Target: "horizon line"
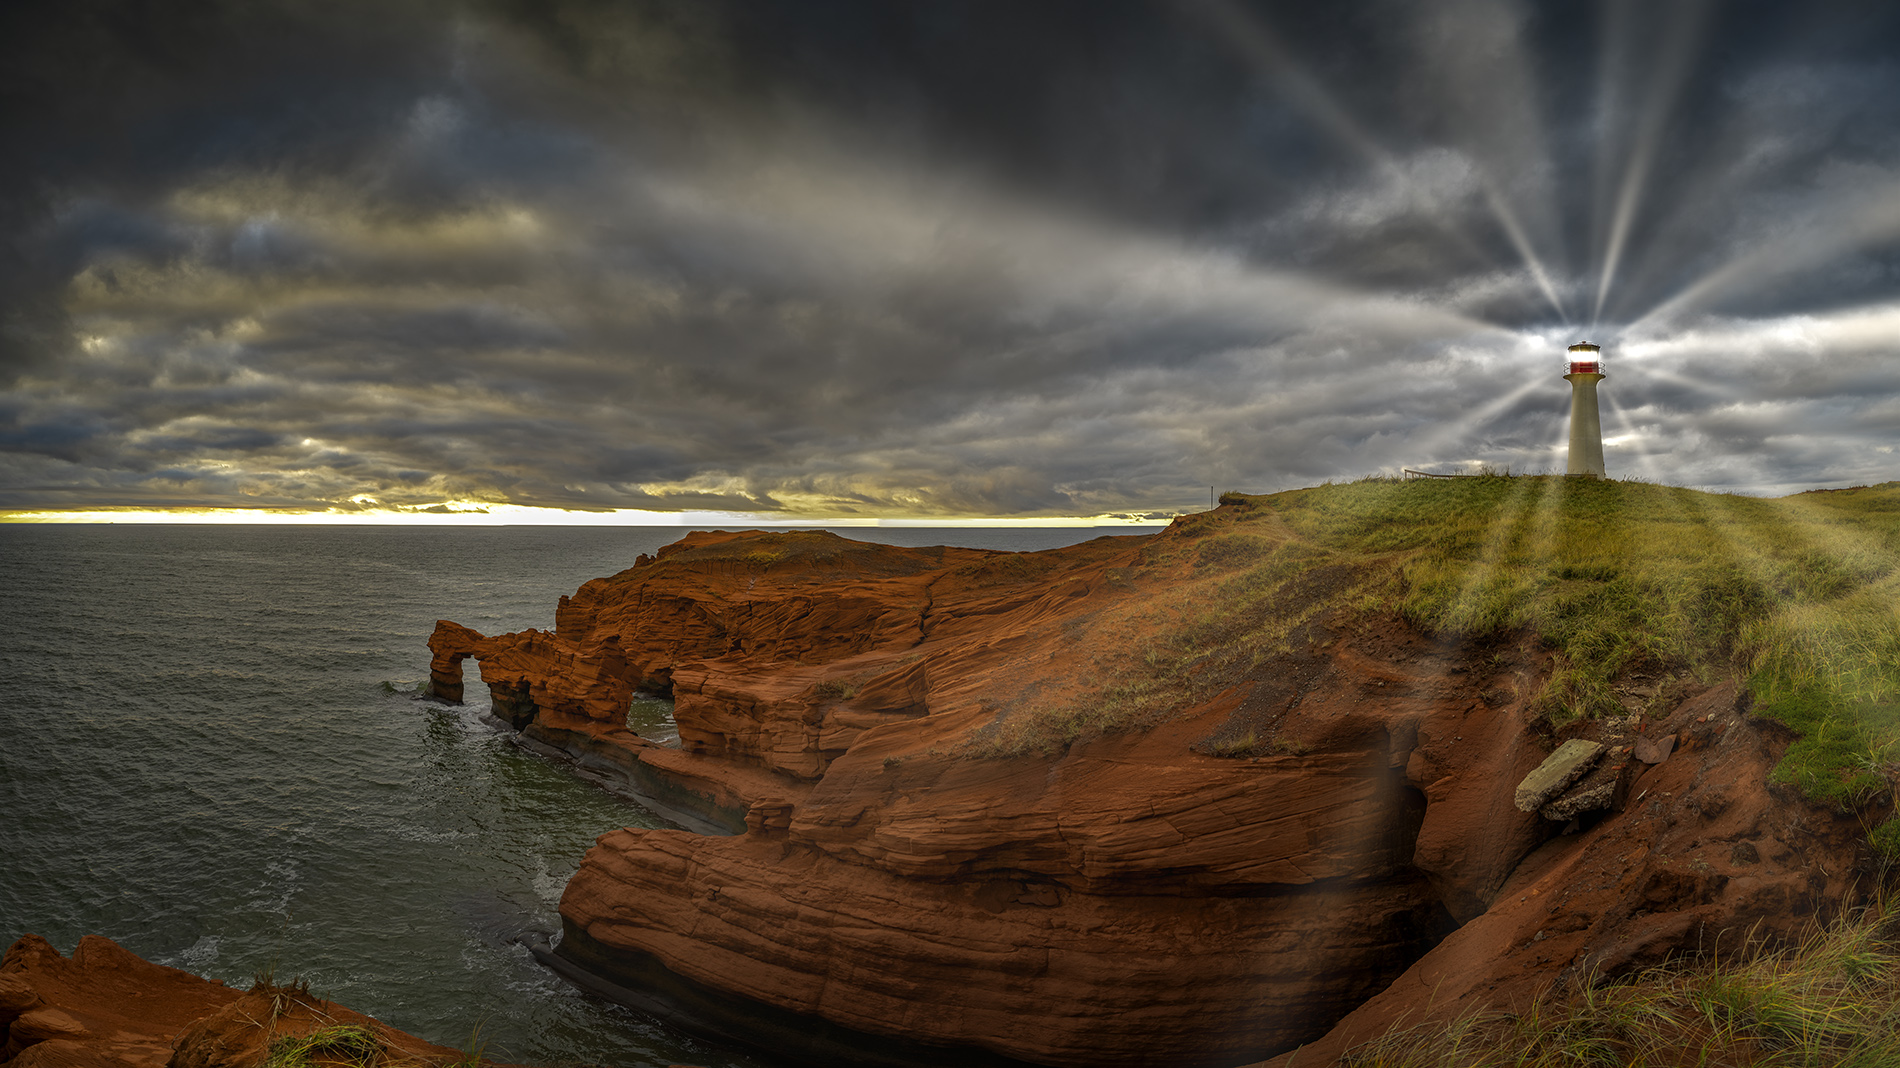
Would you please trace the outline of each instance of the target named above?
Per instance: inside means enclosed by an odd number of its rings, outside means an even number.
[[[588,511],[523,505],[460,503],[400,509],[288,509],[216,507],[161,509],[130,506],[80,509],[0,509],[0,525],[111,525],[120,524],[478,527],[487,526],[565,526],[713,528],[722,526],[886,528],[973,527],[1010,528],[1159,527],[1186,513],[1172,510],[1098,514],[1090,516],[879,516],[790,516],[780,513],[701,510],[666,512],[631,509]]]

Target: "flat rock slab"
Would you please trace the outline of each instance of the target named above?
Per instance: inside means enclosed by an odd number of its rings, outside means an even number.
[[[1583,787],[1561,796],[1541,809],[1541,814],[1545,819],[1558,822],[1565,822],[1584,814],[1613,807],[1616,795],[1617,781],[1613,778],[1606,781]]]
[[[1564,743],[1521,781],[1515,792],[1514,802],[1519,811],[1530,812],[1537,811],[1585,774],[1598,760],[1606,748],[1599,743],[1582,739],[1573,739]]]
[[[1677,739],[1675,733],[1652,739],[1645,737],[1640,737],[1635,741],[1633,753],[1635,759],[1649,765],[1661,764],[1673,752]]]

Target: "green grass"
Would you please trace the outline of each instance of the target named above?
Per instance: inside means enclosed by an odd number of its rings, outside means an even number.
[[[1342,1063],[1359,1068],[1658,1068],[1684,1065],[1770,1068],[1900,1065],[1900,950],[1895,944],[1890,912],[1882,906],[1840,922],[1796,946],[1735,961],[1716,959],[1678,963],[1619,982],[1590,984],[1565,1000],[1541,1000],[1519,1016],[1470,1016],[1448,1024],[1400,1030],[1350,1052]]]
[[[377,1063],[383,1052],[382,1044],[370,1030],[354,1025],[339,1025],[316,1029],[301,1035],[280,1035],[273,1038],[260,1068],[303,1068],[317,1064],[357,1065],[369,1068]]]
[[[488,1041],[483,1035],[484,1023],[477,1023],[471,1030],[470,1036],[461,1049],[462,1057],[456,1061],[444,1066],[444,1068],[480,1068],[485,1062]]]
[[[256,973],[248,994],[268,997],[269,1006],[262,1024],[273,1032],[258,1068],[379,1068],[393,1064],[416,1065],[424,1063],[391,1051],[371,1029],[359,1025],[334,1023],[299,1034],[275,1033],[281,1019],[300,1007],[319,1017],[335,1020],[321,1009],[322,999],[313,994],[306,979],[294,978],[285,986],[275,983],[275,962]],[[488,1043],[479,1022],[472,1030],[459,1058],[442,1064],[440,1068],[483,1068]]]
[[[1554,650],[1554,667],[1536,702],[1554,720],[1620,712],[1610,684],[1623,672],[1642,666],[1689,669],[1709,683],[1728,676],[1745,680],[1761,714],[1785,723],[1799,735],[1775,775],[1815,798],[1853,809],[1881,789],[1900,734],[1900,485],[1763,500],[1636,483],[1538,478],[1498,478],[1426,483],[1368,482],[1265,498],[1290,527],[1319,544],[1358,551],[1409,550],[1402,592],[1393,607],[1428,632],[1472,637],[1528,629]]]
[[[1775,774],[1815,798],[1851,809],[1884,787],[1900,757],[1900,483],[1769,500],[1634,482],[1492,475],[1457,479],[1373,479],[1261,496],[1227,493],[1221,510],[1185,517],[1152,543],[1139,570],[1172,575],[1167,605],[1128,621],[1121,646],[1138,650],[1097,659],[1089,699],[1060,706],[1010,710],[968,750],[974,755],[1001,756],[1053,751],[1086,734],[1149,726],[1232,683],[1241,673],[1314,638],[1307,624],[1319,615],[1397,614],[1428,634],[1481,643],[1529,636],[1550,652],[1552,668],[1533,693],[1534,707],[1555,722],[1624,712],[1613,684],[1636,669],[1685,673],[1708,685],[1730,677],[1745,681],[1759,713],[1784,723],[1800,736]],[[1899,825],[1874,840],[1900,842]]]

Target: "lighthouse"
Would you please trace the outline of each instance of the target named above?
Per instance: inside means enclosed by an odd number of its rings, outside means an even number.
[[[1576,477],[1603,478],[1605,474],[1596,384],[1604,378],[1602,354],[1598,345],[1586,342],[1570,345],[1566,355],[1567,372],[1563,376],[1571,385],[1570,431],[1566,475]]]

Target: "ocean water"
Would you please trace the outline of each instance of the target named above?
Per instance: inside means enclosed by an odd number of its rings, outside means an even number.
[[[532,962],[525,943],[558,931],[558,896],[594,837],[620,826],[665,826],[665,821],[513,746],[481,718],[488,697],[470,664],[467,704],[455,708],[409,696],[427,677],[429,632],[445,617],[490,634],[551,625],[557,597],[681,536],[679,528],[482,528],[0,525],[0,941],[38,933],[68,954],[82,934],[104,934],[147,958],[241,987],[266,971],[434,1042],[465,1048],[478,1025],[490,1056],[537,1064],[759,1066],[771,1061],[678,1033],[661,1022],[581,994]],[[1034,550],[1132,529],[910,529],[840,530],[862,540]]]

